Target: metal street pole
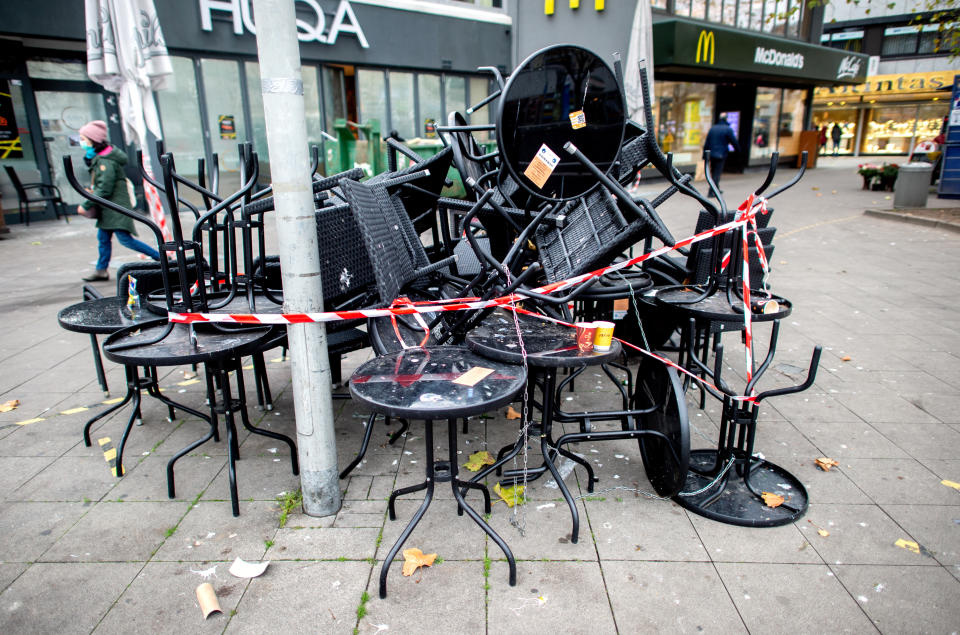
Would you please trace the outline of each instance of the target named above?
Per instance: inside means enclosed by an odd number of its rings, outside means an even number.
[[[290,313],[323,311],[320,263],[311,185],[301,69],[293,0],[253,0],[267,138],[269,151],[284,294],[284,310]],[[335,515],[341,504],[334,430],[330,372],[325,326],[317,323],[287,325],[292,366],[293,399],[296,419],[304,511],[311,516]]]

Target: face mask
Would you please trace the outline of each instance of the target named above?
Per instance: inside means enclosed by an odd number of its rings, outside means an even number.
[[[97,154],[96,153],[95,149],[91,146],[82,146],[85,147],[85,158],[90,159],[95,158],[93,157]]]

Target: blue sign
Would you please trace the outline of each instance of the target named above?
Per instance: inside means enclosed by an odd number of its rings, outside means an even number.
[[[960,75],[955,75],[946,137],[946,141],[942,148],[943,153],[942,157],[943,161],[938,191],[938,198],[960,199]]]

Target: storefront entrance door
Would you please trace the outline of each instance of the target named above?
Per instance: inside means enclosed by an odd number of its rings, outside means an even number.
[[[50,91],[43,90],[35,93],[42,134],[53,182],[60,190],[64,201],[74,207],[84,199],[71,188],[64,174],[62,159],[63,155],[71,155],[78,180],[85,185],[90,179],[83,160],[84,150],[79,144],[78,129],[90,120],[108,120],[104,93],[94,92]],[[122,144],[122,140],[113,139],[113,142]],[[116,99],[111,95],[108,99]]]

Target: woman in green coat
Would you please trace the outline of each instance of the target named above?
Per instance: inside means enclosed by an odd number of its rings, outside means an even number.
[[[92,179],[92,193],[128,209],[132,209],[133,205],[129,198],[123,166],[128,162],[125,152],[108,144],[106,123],[100,119],[84,124],[79,130],[81,146],[85,148]],[[144,254],[159,261],[159,251],[133,237],[135,233],[133,220],[113,210],[100,207],[96,226],[98,230],[99,255],[95,271],[82,279],[86,281],[109,280],[108,268],[112,252],[112,238],[115,233],[121,245]],[[78,213],[96,206],[93,202],[86,200],[78,207]]]

